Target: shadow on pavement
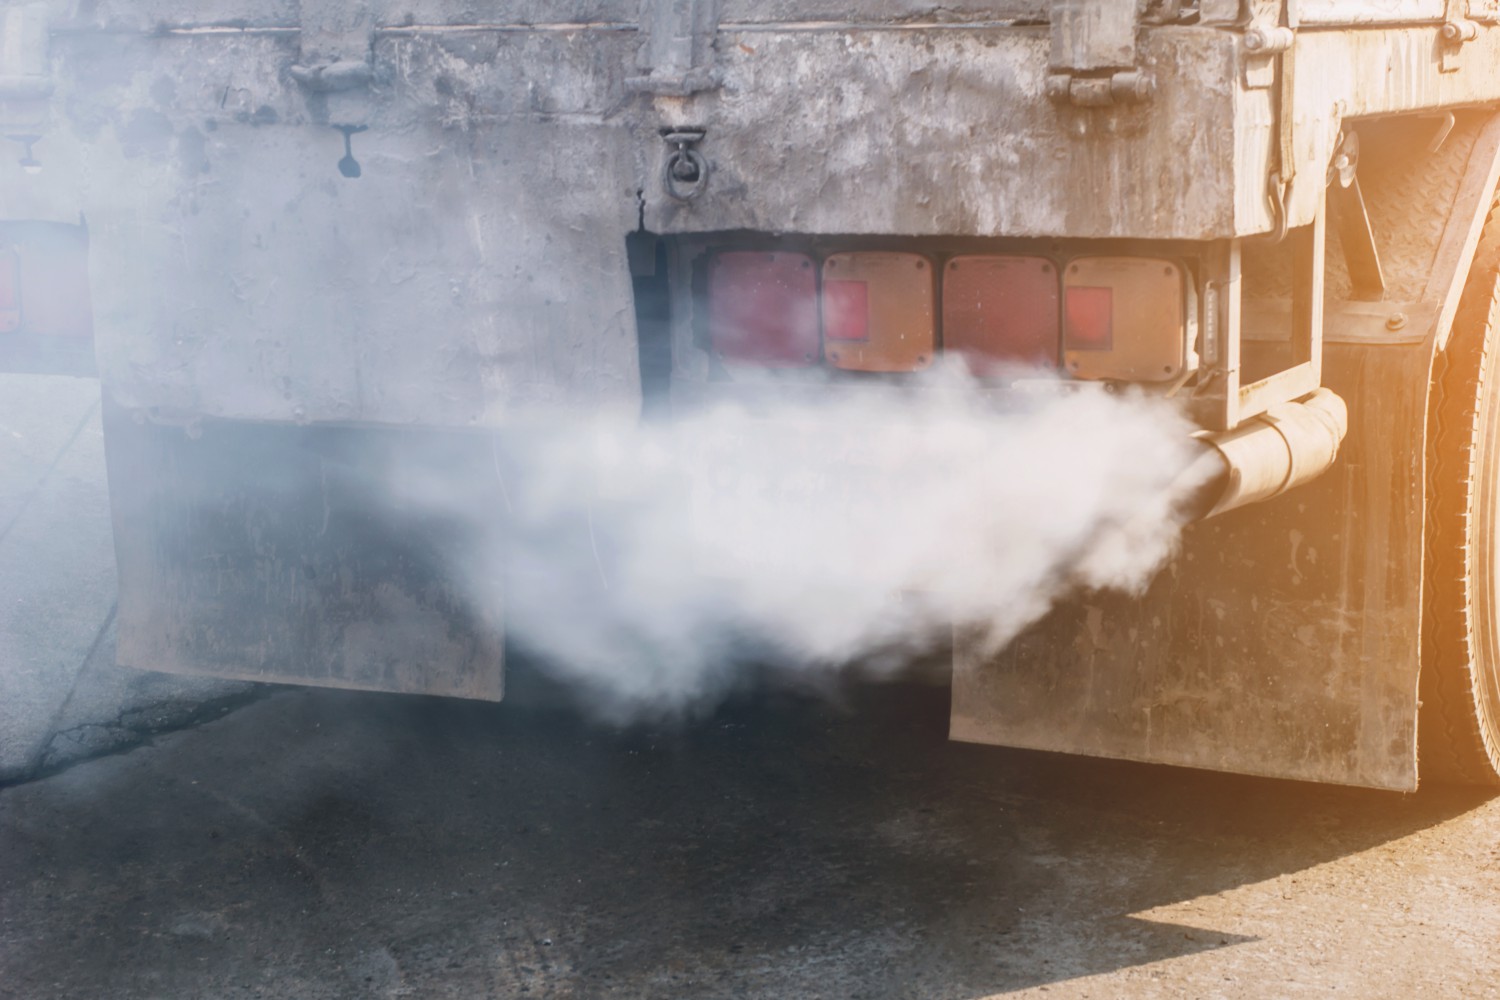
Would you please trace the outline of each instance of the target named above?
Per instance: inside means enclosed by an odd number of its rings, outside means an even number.
[[[1405,836],[1479,806],[1484,795],[1442,789],[1406,796],[946,743],[946,690],[896,685],[852,690],[843,706],[787,694],[741,698],[709,718],[678,727],[607,729],[564,709],[294,690],[142,751],[95,762],[0,795],[0,997],[387,996],[978,997],[1236,945],[1246,939],[1128,915],[1304,869]]]

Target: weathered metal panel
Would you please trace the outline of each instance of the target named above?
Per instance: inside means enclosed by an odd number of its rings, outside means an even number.
[[[379,27],[410,25],[484,25],[535,26],[619,24],[634,26],[640,12],[640,0],[489,0],[483,3],[434,0],[340,0],[346,10]],[[299,0],[100,0],[83,4],[72,0],[50,0],[54,25],[70,31],[104,27],[112,31],[214,26],[297,29],[303,13]]]
[[[629,132],[600,124],[634,55],[630,36],[602,31],[575,42],[554,31],[453,37],[401,36],[379,40],[375,61],[384,68],[353,150],[365,167],[358,181],[339,176],[343,137],[319,118],[327,108],[285,79],[285,68],[298,57],[295,35],[65,36],[54,42],[62,119],[37,149],[45,171],[0,184],[0,218],[89,218],[101,375],[120,404],[217,416],[289,421],[363,421],[464,426],[502,422],[518,407],[635,408],[640,400],[625,234],[637,225],[636,169]],[[545,64],[545,87],[531,78]]]
[[[1141,599],[1104,595],[1083,597],[1060,608],[992,661],[961,639],[955,669],[951,734],[956,739],[1292,778],[1399,789],[1416,787],[1416,698],[1421,610],[1423,442],[1430,346],[1422,343],[1381,346],[1328,345],[1324,381],[1351,404],[1350,432],[1338,465],[1322,479],[1273,501],[1191,527],[1180,553]]]
[[[647,227],[664,233],[736,229],[836,233],[1209,237],[1233,230],[1237,51],[1234,36],[1210,29],[1165,28],[1149,33],[1141,49],[1142,65],[1156,73],[1161,87],[1150,107],[1083,109],[1056,106],[1044,97],[1050,39],[1045,28],[1000,28],[920,32],[840,30],[818,31],[721,31],[718,64],[724,80],[723,92],[695,96],[673,115],[709,125],[702,147],[715,169],[705,194],[687,205],[669,198],[658,181],[645,185]]]
[[[1140,598],[1088,595],[1057,610],[996,659],[961,641],[955,672],[952,735],[958,739],[1404,790],[1416,787],[1416,704],[1422,618],[1427,413],[1431,360],[1445,336],[1500,175],[1500,117],[1462,121],[1440,157],[1387,157],[1386,171],[1371,171],[1386,226],[1411,246],[1392,273],[1394,294],[1422,303],[1411,329],[1386,326],[1399,300],[1372,317],[1368,303],[1338,304],[1328,319],[1341,340],[1324,343],[1324,381],[1350,404],[1349,433],[1333,471],[1283,497],[1190,527],[1181,553]],[[1249,351],[1277,350],[1257,342]]]
[[[304,93],[288,72],[304,54],[297,11],[270,3],[222,8],[160,0],[160,6],[57,6],[49,60],[55,83],[35,178],[0,158],[0,218],[90,222],[101,373],[122,405],[249,419],[496,425],[520,406],[635,407],[638,397],[631,291],[623,237],[641,223],[662,233],[746,229],[777,232],[1210,238],[1270,228],[1266,181],[1276,123],[1271,90],[1242,88],[1243,53],[1234,33],[1188,26],[1145,29],[1139,59],[1161,84],[1151,103],[1125,108],[1070,108],[1046,100],[1048,27],[999,24],[1022,7],[1002,2],[984,27],[946,20],[976,12],[891,1],[861,15],[893,20],[866,30],[808,20],[720,30],[714,52],[723,87],[683,100],[634,95],[626,84],[640,60],[639,5],[576,1],[554,7],[516,2],[478,10],[432,2],[415,24],[388,3],[361,8],[374,32],[371,86],[346,94]],[[1297,39],[1292,223],[1308,218],[1341,117],[1471,102],[1500,94],[1500,29],[1482,29],[1464,72],[1440,72],[1436,26],[1353,32],[1303,31]],[[702,123],[713,176],[701,198],[679,203],[662,192],[662,124]],[[348,181],[336,169],[344,148],[334,125],[369,126],[351,140],[364,176]],[[231,12],[253,29],[146,35],[148,27],[210,23]],[[824,8],[787,2],[764,15],[813,18]]]
[[[1487,27],[1461,48],[1462,71],[1444,72],[1445,48],[1436,25],[1373,30],[1315,31],[1300,32],[1292,53],[1295,63],[1293,146],[1297,160],[1297,174],[1287,212],[1292,226],[1310,221],[1323,188],[1325,174],[1345,119],[1417,112],[1431,108],[1471,106],[1500,99],[1500,27]],[[1250,194],[1250,176],[1243,187]]]
[[[1447,0],[1297,0],[1295,7],[1298,18],[1302,25],[1353,25],[1406,22],[1443,19]]]
[[[490,468],[490,442],[484,435],[455,432],[314,428],[203,421],[186,428],[140,421],[106,400],[104,418],[120,587],[117,658],[124,665],[168,672],[497,700],[502,696],[501,608],[478,605],[462,586],[475,538],[483,534],[483,505],[467,513],[402,503],[397,478],[451,477],[456,469]],[[483,498],[483,478],[469,478],[465,494]],[[485,595],[498,605],[497,583]],[[504,509],[497,495],[489,510]]]
[[[874,24],[884,22],[907,24],[929,22],[944,23],[1005,22],[1043,23],[1047,19],[1050,0],[968,0],[954,3],[943,0],[864,0],[856,6],[844,0],[720,0],[723,20],[729,26],[749,23],[810,22]]]

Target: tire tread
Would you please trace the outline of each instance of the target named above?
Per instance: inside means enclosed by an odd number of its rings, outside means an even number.
[[[1500,242],[1492,209],[1455,319],[1448,347],[1434,358],[1429,434],[1426,577],[1419,721],[1419,762],[1421,778],[1456,784],[1500,786],[1500,749],[1488,739],[1480,720],[1475,675],[1480,654],[1476,633],[1477,609],[1470,573],[1476,503],[1482,498],[1476,486],[1481,470],[1482,398],[1500,388],[1489,381],[1498,374],[1490,358],[1500,347]]]

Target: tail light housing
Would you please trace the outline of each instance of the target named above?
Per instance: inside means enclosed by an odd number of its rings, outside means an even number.
[[[789,252],[733,252],[719,253],[710,263],[708,280],[709,332],[714,351],[726,362],[770,368],[796,368],[814,365],[819,357],[819,315],[817,293],[817,271],[810,256]]]
[[[892,252],[855,252],[830,255],[823,263],[822,317],[825,355],[829,364],[840,369],[871,372],[908,372],[930,367],[935,349],[935,291],[931,261],[919,254]]]
[[[1085,379],[1113,379],[1146,382],[1166,381],[1180,377],[1189,365],[1185,277],[1180,265],[1165,259],[1126,257],[1090,257],[1074,259],[1065,268],[1063,284],[1063,352],[1065,369],[1073,376]]]
[[[966,255],[951,258],[944,269],[942,317],[944,351],[964,354],[972,370],[981,375],[1017,365],[1057,367],[1060,335],[1058,278],[1053,263],[1045,258],[1022,256]]]

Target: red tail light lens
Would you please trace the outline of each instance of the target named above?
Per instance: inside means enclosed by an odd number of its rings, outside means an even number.
[[[1113,289],[1109,287],[1094,287],[1085,286],[1068,288],[1065,309],[1068,347],[1073,350],[1108,351],[1113,347]]]
[[[869,337],[869,300],[868,283],[864,281],[840,280],[825,280],[823,296],[824,335],[827,340],[848,341],[866,341]]]
[[[810,257],[802,254],[783,252],[723,252],[710,262],[708,286],[710,339],[716,353],[727,362],[775,368],[806,367],[818,360],[819,340],[816,270]]]
[[[832,255],[824,261],[822,311],[825,351],[829,364],[842,369],[872,372],[903,372],[923,369],[931,365],[935,344],[935,295],[932,265],[918,253],[858,252]]]
[[[19,256],[14,248],[0,249],[0,333],[13,333],[20,329],[21,322],[20,291]]]
[[[1164,259],[1109,257],[1080,258],[1068,264],[1064,274],[1064,360],[1066,369],[1078,378],[1141,381],[1164,381],[1180,376],[1188,364],[1184,271],[1178,264]]]
[[[1057,275],[1050,261],[1034,257],[968,255],[952,258],[945,268],[943,292],[943,334],[945,351],[965,354],[976,373],[991,373],[1009,364],[1057,366],[1060,334]]]

